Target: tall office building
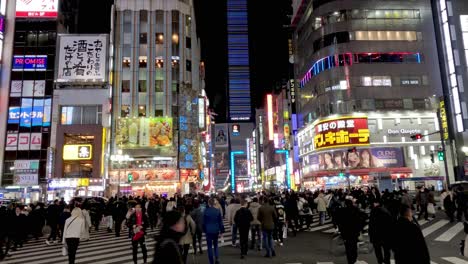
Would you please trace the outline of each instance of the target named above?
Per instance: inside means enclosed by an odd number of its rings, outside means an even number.
[[[452,148],[446,150],[456,157],[456,162],[449,164],[455,168],[456,176],[456,180],[465,180],[468,176],[468,115],[467,108],[468,94],[464,91],[464,87],[468,86],[468,76],[467,72],[468,60],[468,2],[464,1],[450,1],[442,0],[440,1],[432,1],[435,21],[439,55],[441,62],[441,66],[442,86],[444,90],[444,100],[441,100],[440,109],[443,134],[447,146],[456,146]]]
[[[248,22],[247,0],[227,0],[227,17],[228,51],[228,97],[229,103],[228,116],[228,120],[233,121],[248,121],[252,120],[251,89],[250,80]]]
[[[431,5],[430,0],[400,1],[369,1],[305,0],[294,3],[295,47],[295,75],[300,84],[299,93],[299,123],[304,125],[298,134],[301,171],[304,187],[344,186],[358,184],[379,184],[382,189],[398,186],[413,188],[420,181],[440,189],[448,171],[452,180],[454,175],[444,165],[444,159],[451,159],[450,155],[437,159],[442,146],[437,115],[438,100],[442,93],[438,59]]]
[[[194,122],[197,111],[198,96],[203,88],[199,73],[200,53],[196,31],[193,4],[191,0],[116,0],[115,4],[113,36],[114,40],[113,46],[114,68],[112,84],[113,88],[112,116],[113,138],[110,154],[114,157],[109,173],[114,192],[143,192],[173,193],[180,189],[178,168],[191,169],[199,168],[194,154],[198,152],[195,132],[199,124]]]

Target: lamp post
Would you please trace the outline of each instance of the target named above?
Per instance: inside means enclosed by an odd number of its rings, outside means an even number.
[[[119,149],[117,153],[118,154],[115,154],[111,155],[111,161],[115,162],[116,161],[117,161],[119,165],[118,174],[118,182],[117,195],[120,196],[120,177],[122,166],[122,162],[127,162],[133,159],[128,156],[130,155],[123,155],[122,150]]]

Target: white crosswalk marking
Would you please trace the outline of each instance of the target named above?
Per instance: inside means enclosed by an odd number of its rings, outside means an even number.
[[[332,262],[317,262],[317,264],[335,264]]]
[[[443,257],[442,259],[448,262],[455,264],[468,264],[468,261],[457,257]]]
[[[322,232],[324,233],[333,233],[337,230],[334,228],[329,229]]]
[[[425,237],[439,229],[444,226],[448,224],[450,222],[447,220],[441,220],[437,222],[426,228],[422,230],[424,237]]]
[[[434,240],[437,241],[448,242],[460,232],[464,229],[463,223],[457,223],[457,224],[453,226],[438,237]]]
[[[428,220],[418,220],[418,224],[421,226],[429,222]]]
[[[324,225],[312,228],[306,231],[313,232],[319,230],[325,229],[330,227],[334,225],[332,224],[326,224]]]

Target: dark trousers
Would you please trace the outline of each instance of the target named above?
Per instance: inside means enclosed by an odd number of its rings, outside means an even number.
[[[115,233],[117,237],[120,236],[121,227],[123,220],[121,219],[117,219],[119,218],[115,219]]]
[[[207,247],[209,262],[210,264],[214,264],[219,258],[218,243],[218,235],[220,234],[209,234],[207,233],[206,235]]]
[[[455,219],[454,210],[450,208],[451,209],[447,209],[447,207],[445,211],[448,218],[449,218],[451,222],[454,222]]]
[[[468,213],[467,208],[460,206],[457,209],[457,220],[460,221],[462,220],[462,215],[466,216],[465,217],[465,220],[468,221]]]
[[[348,264],[355,264],[356,260],[357,262],[358,250],[357,245],[358,239],[356,238],[351,238],[353,239],[348,239],[344,240],[344,242]]]
[[[149,217],[150,226],[152,230],[156,227],[157,227],[157,215],[153,214],[152,213]]]
[[[65,238],[66,242],[68,251],[68,256],[69,264],[73,264],[75,263],[76,253],[79,245],[80,239],[78,238]]]
[[[284,223],[282,222],[276,222],[275,224],[275,228],[273,234],[273,239],[281,242],[282,244],[283,242],[283,233]]]
[[[48,238],[48,240],[52,240],[52,241],[56,240],[58,233],[58,229],[57,224],[52,224],[50,225],[51,229],[51,232]]]
[[[261,247],[261,230],[260,225],[251,225],[251,247],[249,248],[254,249],[255,247],[256,241],[258,241],[258,249],[262,248]]]
[[[182,255],[183,261],[185,263],[187,263],[187,259],[190,247],[190,244],[185,244],[183,245],[179,245]]]
[[[142,250],[144,262],[146,262],[147,258],[147,250],[145,242],[145,237],[143,236],[138,240],[136,241],[132,240],[132,246],[133,260],[135,264],[137,263],[138,256],[137,258],[138,250],[138,245],[139,243]]]
[[[241,251],[241,255],[246,255],[248,250],[248,238],[250,227],[251,226],[242,226],[244,227],[239,227],[240,245]]]
[[[428,204],[421,204],[420,207],[420,213],[418,217],[418,219],[421,219],[424,213],[424,219],[426,219],[427,221],[428,217],[428,212],[427,210]]]
[[[4,237],[0,237],[0,261],[4,259],[8,254],[10,247],[10,238],[6,236],[2,236]],[[3,247],[5,244],[5,250],[3,253]]]
[[[296,236],[296,233],[299,228],[299,222],[298,218],[299,218],[298,216],[292,217],[293,216],[289,217],[288,218],[288,227],[292,228],[294,236],[295,234]],[[293,223],[294,220],[294,225]]]
[[[390,256],[391,258],[390,247],[387,245],[382,244],[384,243],[373,243],[373,245],[378,264],[390,264]]]
[[[198,228],[195,232],[195,234],[193,236],[193,244],[194,252],[196,255],[197,251],[197,239],[198,241],[200,254],[202,254],[202,230],[198,230]]]

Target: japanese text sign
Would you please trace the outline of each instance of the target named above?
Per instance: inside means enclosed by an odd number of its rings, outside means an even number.
[[[58,13],[58,4],[59,0],[16,0],[16,17],[19,18],[56,18]]]
[[[445,103],[445,102],[443,99],[443,97],[439,103],[440,108],[439,111],[440,117],[440,121],[442,126],[443,138],[444,140],[448,140],[449,136],[448,124],[446,112]]]
[[[78,81],[103,82],[106,80],[107,39],[107,35],[60,35],[60,41],[58,59],[57,82],[74,82]]]
[[[88,144],[82,144],[78,145],[64,145],[63,150],[63,160],[91,160],[92,158],[92,145]]]
[[[15,55],[14,54],[13,59],[12,71],[46,71],[47,67],[47,55]]]
[[[314,141],[314,146],[316,150],[336,147],[355,146],[363,146],[371,144],[369,140],[370,135],[367,122],[367,117],[344,117],[342,118],[322,120],[315,124],[314,128],[315,132]]]

